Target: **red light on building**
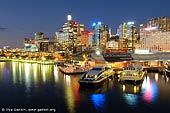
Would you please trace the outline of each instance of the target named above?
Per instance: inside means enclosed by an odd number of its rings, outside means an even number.
[[[89,32],[88,35],[93,35],[93,33],[91,32]]]
[[[127,53],[127,49],[106,49],[105,52],[108,53],[119,53],[124,52],[122,53]]]
[[[33,38],[31,41],[31,44],[35,44],[35,40]]]

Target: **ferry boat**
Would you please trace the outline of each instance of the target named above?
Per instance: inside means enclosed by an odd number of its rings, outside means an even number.
[[[170,77],[170,61],[167,61],[163,67],[164,67],[164,72],[167,77]]]
[[[144,77],[146,73],[146,71],[144,71],[141,65],[135,64],[131,64],[129,65],[125,67],[124,67],[119,79],[120,79],[120,83],[121,82],[129,81],[132,82],[136,84],[137,83],[141,83],[139,82],[143,81]]]
[[[67,74],[82,74],[89,70],[89,68],[79,66],[72,64],[67,64],[69,65],[59,66],[59,69],[62,73]]]
[[[103,84],[108,78],[113,77],[114,73],[112,69],[108,67],[102,66],[96,66],[94,67],[90,70],[86,72],[80,77],[78,81],[81,87],[82,86],[90,86],[94,87],[93,86],[95,87],[103,85]]]

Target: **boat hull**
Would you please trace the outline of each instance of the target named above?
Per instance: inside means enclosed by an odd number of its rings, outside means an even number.
[[[70,75],[82,74],[86,72],[86,70],[84,71],[75,71],[77,70],[73,71],[66,71],[63,67],[59,67],[59,69],[62,73]]]
[[[131,76],[121,76],[119,80],[119,81],[124,83],[124,82],[128,83],[132,83],[136,84],[141,83],[144,79],[145,74],[146,76],[146,71],[144,71],[141,75],[137,77]]]
[[[108,76],[102,79],[97,81],[93,81],[81,80],[78,81],[80,85],[80,87],[99,87],[103,85],[108,82],[111,77],[112,80],[113,76],[111,75],[109,76]]]
[[[165,75],[168,77],[170,77],[170,70],[165,69]]]

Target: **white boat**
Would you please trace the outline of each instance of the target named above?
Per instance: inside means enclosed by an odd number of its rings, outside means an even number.
[[[101,86],[105,81],[106,80],[110,77],[113,77],[114,74],[113,69],[103,66],[96,66],[94,67],[90,70],[86,72],[80,77],[78,81],[81,87],[82,86],[96,86],[94,87],[98,86]]]
[[[170,62],[168,60],[163,67],[165,74],[167,77],[170,77]]]
[[[59,65],[59,69],[62,73],[67,74],[82,74],[89,70],[89,68],[83,67],[73,64],[66,64],[68,65],[60,66]]]
[[[135,64],[131,64],[129,65],[125,67],[124,67],[119,79],[120,79],[120,82],[128,81],[132,81],[134,83],[141,82],[143,80],[146,73],[146,71],[143,71],[143,69],[141,65]]]

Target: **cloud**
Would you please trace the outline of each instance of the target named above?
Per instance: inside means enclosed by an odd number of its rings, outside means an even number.
[[[8,28],[3,27],[0,27],[0,31],[4,31]]]

